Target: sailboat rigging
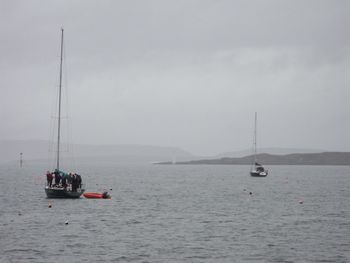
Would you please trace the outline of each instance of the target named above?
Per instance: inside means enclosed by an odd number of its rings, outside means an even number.
[[[254,141],[253,139],[254,156],[253,161],[250,173],[251,176],[256,177],[266,177],[268,174],[268,170],[265,169],[262,164],[258,163],[257,156],[257,112],[255,112],[254,131]]]
[[[61,109],[62,87],[62,75],[63,53],[63,48],[64,30],[62,27],[61,31],[60,62],[59,83],[58,110],[58,118],[57,123],[58,127],[57,132],[57,142],[56,163],[56,167],[53,173],[48,171],[46,175],[47,177],[47,184],[45,188],[45,191],[48,198],[78,198],[84,193],[85,189],[83,189],[82,184],[81,176],[75,173],[67,173],[60,170],[60,154],[61,132]],[[54,185],[53,182],[53,178],[54,180]]]

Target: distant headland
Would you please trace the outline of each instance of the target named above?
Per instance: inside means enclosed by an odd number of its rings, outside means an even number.
[[[276,155],[264,153],[256,155],[258,160],[265,165],[350,165],[350,152],[324,152],[320,153],[298,153],[282,155]],[[226,157],[215,159],[208,159],[196,160],[181,162],[176,162],[176,164],[193,165],[205,164],[212,165],[249,165],[252,163],[253,157],[252,155],[236,158],[230,157]],[[156,164],[175,164],[172,162],[160,162]]]

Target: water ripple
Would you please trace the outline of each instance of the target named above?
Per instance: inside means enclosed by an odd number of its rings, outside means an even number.
[[[23,170],[0,167],[0,252],[0,262],[78,262],[220,262],[350,262],[350,192],[349,167],[299,167],[277,166],[270,169],[271,175],[263,180],[256,180],[247,175],[248,167],[242,166],[117,166],[108,168],[100,167],[94,172],[86,166],[86,176],[91,186],[103,185],[113,189],[112,200],[50,200],[53,208],[48,208],[48,201],[41,186],[32,183],[38,174],[45,170],[37,166]],[[13,196],[14,188],[19,194]],[[297,202],[302,198],[303,204]]]

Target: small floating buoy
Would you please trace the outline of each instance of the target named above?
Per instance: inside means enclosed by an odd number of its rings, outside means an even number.
[[[52,204],[50,202],[48,205],[48,208],[51,208],[52,206]]]
[[[249,192],[249,195],[252,195],[252,192]]]
[[[299,204],[303,204],[304,201],[303,200],[299,200]]]
[[[65,225],[68,225],[68,220],[66,220],[65,223]]]

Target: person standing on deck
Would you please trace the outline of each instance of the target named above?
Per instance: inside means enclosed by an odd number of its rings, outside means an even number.
[[[47,185],[50,187],[52,187],[53,176],[51,172],[49,171],[48,170],[46,174],[47,178]]]
[[[68,175],[67,173],[62,173],[62,185],[65,189],[67,187],[67,183]]]
[[[72,188],[72,182],[73,176],[71,172],[68,174],[67,181],[68,187],[69,185],[71,190]]]
[[[75,192],[77,191],[78,185],[77,178],[76,174],[73,174],[72,177],[72,191]]]
[[[60,182],[61,178],[60,173],[58,169],[55,169],[54,173],[55,181],[55,186],[58,186]]]
[[[81,188],[82,184],[82,179],[80,175],[78,174],[74,174],[76,175],[77,183],[77,188]]]

